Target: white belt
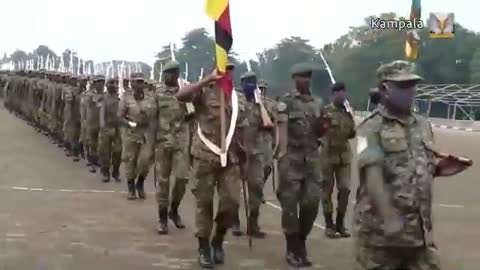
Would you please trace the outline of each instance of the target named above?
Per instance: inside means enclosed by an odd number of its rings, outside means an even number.
[[[231,96],[232,112],[229,129],[226,138],[226,147],[225,152],[222,152],[221,148],[205,137],[202,131],[200,126],[200,122],[198,122],[197,133],[201,141],[214,153],[220,157],[221,167],[225,167],[227,163],[227,153],[233,137],[236,125],[238,114],[238,98],[235,90],[233,90]]]

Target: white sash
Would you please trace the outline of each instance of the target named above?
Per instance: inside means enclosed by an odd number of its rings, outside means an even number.
[[[201,141],[214,153],[220,156],[221,167],[225,167],[227,163],[227,153],[233,137],[236,125],[238,114],[238,98],[235,90],[233,90],[231,96],[232,112],[229,129],[226,138],[226,147],[225,152],[222,152],[220,147],[214,144],[214,143],[204,136],[200,126],[200,122],[198,122],[197,133]]]

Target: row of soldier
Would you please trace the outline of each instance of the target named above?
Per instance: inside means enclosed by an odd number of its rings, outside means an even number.
[[[228,229],[232,229],[234,235],[241,235],[239,216],[241,183],[247,183],[249,216],[247,220],[247,234],[262,239],[265,235],[258,223],[264,185],[275,167],[278,180],[276,194],[282,209],[282,225],[286,242],[286,260],[290,265],[298,267],[313,265],[307,254],[306,243],[322,202],[327,237],[350,237],[344,225],[350,191],[350,166],[352,158],[349,140],[356,136],[354,118],[345,106],[347,98],[345,86],[340,82],[332,86],[332,102],[326,105],[310,93],[313,66],[307,62],[294,65],[291,72],[294,90],[274,102],[265,98],[267,84],[250,72],[241,76],[241,88],[223,103],[220,99],[222,92],[215,83],[223,77],[215,71],[197,82],[180,86],[178,82],[180,72],[178,62],[172,61],[164,66],[162,84],[145,82],[143,74],[132,74],[130,81],[124,79],[125,92],[120,100],[118,93],[118,81],[114,78],[106,79],[100,75],[89,78],[44,72],[20,72],[0,76],[0,85],[4,91],[6,107],[23,117],[39,130],[49,135],[55,143],[64,146],[67,154],[73,156],[76,162],[84,155],[92,172],[99,166],[103,182],[109,182],[111,177],[119,181],[119,167],[122,159],[128,188],[128,199],[145,199],[144,182],[153,164],[159,220],[158,233],[168,234],[168,219],[172,220],[177,228],[185,228],[178,210],[189,181],[196,201],[195,222],[199,247],[198,262],[205,269],[224,262],[223,242]],[[410,236],[410,230],[419,224],[412,221],[402,227],[398,225],[397,215],[407,214],[410,220],[413,214],[402,209],[374,212],[365,205],[370,203],[381,210],[388,203],[380,200],[382,194],[365,180],[365,173],[360,173],[361,179],[357,200],[363,210],[354,212],[358,236],[356,257],[358,269],[383,269],[392,263],[418,263],[422,266],[428,262],[431,268],[408,268],[411,266],[397,266],[387,269],[438,269],[431,254],[421,250],[423,256],[404,260],[385,260],[386,256],[406,256],[404,250],[388,252],[370,247],[385,247],[386,239],[396,245],[391,236],[416,240],[406,243],[416,248],[419,240],[425,242],[424,235]],[[384,169],[389,170],[386,174],[398,178],[381,180],[390,183],[396,179],[403,181],[406,173],[398,174],[397,167],[402,167],[409,159],[402,159],[393,164],[391,159],[400,158],[399,150],[390,152],[386,132],[379,135],[382,139],[380,149],[371,143],[359,153],[359,170],[372,168],[386,156],[393,155]],[[395,62],[379,68],[380,83],[400,93],[407,93],[419,79],[404,62]],[[361,125],[368,127],[375,125],[391,125],[391,121],[404,123],[403,117],[410,117],[419,123],[410,127],[416,132],[425,131],[424,121],[408,112],[403,115],[391,113],[397,104],[385,98],[385,108],[381,107]],[[218,148],[221,143],[221,115],[218,110],[224,106],[226,115],[235,131],[228,151],[226,164],[220,164]],[[418,148],[413,153],[423,160],[434,163],[432,154],[413,137],[410,145]],[[431,209],[431,202],[415,193],[411,198],[416,206]],[[338,189],[338,205],[335,220],[333,216],[332,195],[335,181]],[[214,217],[213,206],[215,187],[219,197],[217,213]],[[379,223],[372,222],[379,213],[392,218]],[[395,184],[394,192],[406,192],[401,188],[403,182]],[[424,174],[420,175],[417,165],[415,177],[428,180]],[[362,134],[376,132],[377,128],[363,129]],[[437,169],[434,174],[442,176],[449,174]],[[382,148],[382,156],[369,156]],[[235,66],[229,65],[226,72],[231,73]],[[379,198],[367,199],[373,194],[379,194]],[[170,197],[170,178],[174,180]],[[429,214],[422,219],[431,223]],[[449,160],[444,162],[462,167]],[[397,95],[394,101],[402,101]]]

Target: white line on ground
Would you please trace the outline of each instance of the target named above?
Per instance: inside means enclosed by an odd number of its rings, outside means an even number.
[[[107,190],[94,190],[96,189],[89,190],[83,189],[85,190],[62,189],[52,189],[40,188],[18,187],[0,186],[0,189],[7,190],[11,190],[34,191],[57,192],[64,192],[87,193],[122,193],[122,194],[126,193],[125,191]],[[433,204],[434,207],[453,208],[461,209],[466,207],[464,205],[448,204],[436,203],[438,204]],[[270,202],[266,202],[267,205],[278,210],[281,210],[281,207],[275,204]],[[314,226],[321,229],[325,229],[325,227],[319,224],[315,223]],[[154,194],[154,192],[146,192],[150,194]],[[351,203],[353,204],[356,202],[352,201]]]

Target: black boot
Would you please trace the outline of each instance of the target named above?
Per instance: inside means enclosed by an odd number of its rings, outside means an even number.
[[[103,168],[101,169],[102,173],[102,182],[106,183],[110,182],[110,172],[108,168]]]
[[[249,221],[250,221],[249,227],[247,231],[247,234],[255,238],[262,239],[266,237],[266,233],[262,231],[261,230],[258,224],[259,213],[259,209],[252,209],[250,215]]]
[[[286,239],[286,261],[290,266],[295,267],[300,267],[302,266],[302,262],[298,251],[299,240],[297,234],[287,234],[285,235]]]
[[[170,218],[177,228],[182,229],[186,228],[185,227],[181,218],[178,212],[179,203],[175,202],[172,202],[171,205],[170,211],[168,215],[169,219]]]
[[[218,228],[217,228],[216,232],[212,240],[211,244],[213,252],[213,260],[215,264],[224,264],[224,260],[225,256],[223,247],[224,237],[226,233],[226,229]]]
[[[128,195],[127,199],[130,200],[135,200],[137,199],[135,189],[135,184],[134,179],[132,179],[127,181],[128,191]]]
[[[141,176],[139,176],[137,180],[136,187],[137,193],[139,198],[142,199],[146,199],[146,195],[144,191],[144,183],[145,177]]]
[[[79,145],[77,142],[74,146],[73,144],[72,150],[73,158],[73,162],[77,162],[80,161],[80,157],[79,156],[80,152]]]
[[[308,267],[312,266],[312,263],[308,257],[306,246],[306,237],[303,237],[301,236],[298,243],[299,243],[298,249],[299,251],[299,256],[302,268],[303,267]]]
[[[239,237],[244,235],[240,227],[240,224],[239,215],[237,211],[236,218],[235,216],[234,221],[231,229],[232,231],[232,235]]]
[[[343,213],[337,212],[336,221],[336,232],[338,232],[342,238],[349,238],[351,235],[345,227],[344,225],[344,221],[345,213]]]
[[[198,238],[199,247],[198,250],[198,262],[201,268],[206,269],[212,269],[214,268],[214,264],[212,260],[211,250],[209,240],[205,238]]]
[[[84,145],[85,144],[81,143],[76,147],[78,147],[78,151],[80,158],[85,159],[85,154]]]
[[[168,233],[168,210],[165,208],[161,208],[163,209],[159,209],[159,224],[157,230],[158,234],[163,235],[169,234]]]
[[[65,154],[67,157],[71,157],[72,155],[72,147],[70,143],[66,142],[64,145],[65,150]]]
[[[331,238],[336,238],[335,226],[333,222],[333,214],[330,212],[324,212],[325,224],[326,224],[325,233],[326,237]]]
[[[120,182],[121,181],[119,169],[118,167],[114,167],[112,172],[112,176],[116,182]]]

